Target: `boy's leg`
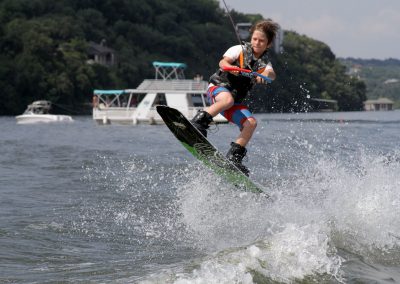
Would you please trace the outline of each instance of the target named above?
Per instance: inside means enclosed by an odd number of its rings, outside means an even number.
[[[231,147],[227,154],[227,158],[233,162],[245,175],[249,175],[249,171],[246,166],[242,165],[242,161],[245,156],[247,152],[245,147],[251,138],[257,125],[257,121],[256,120],[246,106],[238,104],[223,112],[223,115],[231,122],[236,124],[240,128],[241,132],[236,141],[231,143]]]
[[[196,128],[207,138],[207,129],[209,128],[209,124],[212,122],[212,118],[224,110],[230,108],[234,104],[234,100],[230,92],[224,87],[213,86],[208,89],[207,95],[211,103],[212,103],[210,107],[205,110],[198,112],[191,121]]]
[[[249,117],[243,124],[243,127],[238,137],[235,142],[243,147],[244,147],[247,145],[251,138],[257,126],[257,122],[253,117]]]
[[[234,104],[234,100],[230,92],[225,89],[226,91],[219,92],[219,93],[214,96],[214,103],[205,110],[213,117],[227,109],[231,108]]]

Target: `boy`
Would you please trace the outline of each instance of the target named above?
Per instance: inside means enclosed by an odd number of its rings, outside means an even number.
[[[220,113],[229,121],[239,126],[240,134],[235,142],[231,142],[231,147],[227,154],[227,158],[233,162],[244,174],[249,175],[249,170],[241,163],[247,152],[245,148],[252,136],[257,125],[257,122],[248,109],[242,102],[255,83],[265,83],[261,77],[252,78],[241,76],[235,71],[227,72],[223,71],[222,67],[237,67],[249,69],[253,71],[258,72],[274,80],[276,76],[271,64],[268,58],[267,51],[272,45],[278,29],[278,25],[271,20],[262,20],[253,25],[250,30],[251,38],[251,43],[246,42],[241,45],[237,45],[230,48],[226,51],[219,63],[220,69],[210,77],[210,84],[207,93],[209,99],[212,103],[210,107],[203,111],[198,112],[191,122],[207,137],[207,129],[215,116]]]

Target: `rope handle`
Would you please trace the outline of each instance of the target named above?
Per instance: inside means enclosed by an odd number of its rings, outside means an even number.
[[[226,66],[222,67],[223,72],[224,71],[236,71],[240,73],[240,75],[250,77],[256,77],[256,76],[260,77],[269,83],[272,83],[272,79],[266,76],[250,70],[248,69],[241,68],[237,67],[225,67]]]

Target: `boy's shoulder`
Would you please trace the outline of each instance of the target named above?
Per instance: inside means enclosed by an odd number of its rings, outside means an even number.
[[[233,45],[235,46],[231,46],[224,54],[223,57],[228,57],[233,59],[237,59],[242,51],[243,50],[242,45]]]

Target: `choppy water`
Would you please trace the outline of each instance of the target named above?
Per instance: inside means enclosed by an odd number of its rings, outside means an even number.
[[[252,176],[272,196],[272,200],[253,194],[240,192],[227,185],[188,154],[164,126],[140,126],[136,127],[98,126],[88,117],[77,117],[75,123],[62,125],[16,125],[14,118],[0,118],[0,283],[288,283],[400,283],[400,147],[400,111],[377,113],[287,114],[258,115],[259,126],[249,149],[247,165],[252,169]],[[210,134],[211,141],[223,151],[227,151],[229,142],[238,134],[235,126],[221,125]]]

